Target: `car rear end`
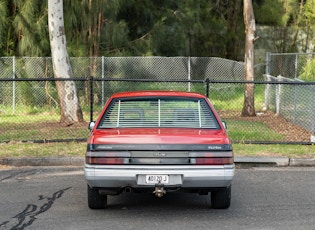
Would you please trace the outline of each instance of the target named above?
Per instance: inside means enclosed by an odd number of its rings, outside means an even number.
[[[105,208],[108,195],[116,195],[121,193],[134,191],[141,192],[150,192],[160,197],[170,192],[195,192],[201,194],[207,194],[211,191],[211,199],[213,208],[228,208],[231,200],[231,186],[235,168],[232,147],[224,127],[209,100],[200,94],[176,92],[142,92],[119,94],[113,96],[105,106],[91,133],[86,154],[85,175],[88,185],[89,208]]]

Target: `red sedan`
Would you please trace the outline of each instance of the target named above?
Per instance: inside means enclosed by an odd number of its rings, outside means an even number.
[[[85,175],[88,186],[88,204],[90,208],[95,209],[106,208],[108,195],[117,195],[123,192],[150,192],[158,197],[165,195],[170,192],[193,192],[205,195],[210,193],[212,208],[224,209],[230,207],[231,197],[231,186],[234,175],[235,168],[232,147],[224,125],[220,120],[214,108],[208,98],[200,94],[187,92],[163,91],[139,91],[135,92],[125,92],[112,95],[105,105],[96,122],[91,122],[90,127],[91,131],[86,152]]]

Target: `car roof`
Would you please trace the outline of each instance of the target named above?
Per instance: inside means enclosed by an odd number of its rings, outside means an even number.
[[[151,96],[169,96],[186,97],[203,98],[207,98],[203,95],[198,93],[191,92],[177,91],[171,91],[155,90],[151,91],[138,91],[122,92],[116,93],[112,95],[112,98],[132,97],[136,97]]]

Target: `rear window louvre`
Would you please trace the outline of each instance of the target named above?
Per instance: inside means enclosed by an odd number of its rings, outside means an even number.
[[[219,127],[217,120],[215,118],[213,113],[207,103],[204,99],[180,98],[138,98],[136,99],[117,99],[113,100],[102,118],[98,128],[139,127],[166,127],[189,128],[197,128],[218,129]]]

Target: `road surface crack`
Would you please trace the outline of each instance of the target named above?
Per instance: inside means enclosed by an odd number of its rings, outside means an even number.
[[[15,216],[10,219],[12,220],[0,223],[0,229],[22,230],[31,225],[32,225],[35,220],[36,220],[37,216],[49,210],[57,199],[61,198],[64,193],[68,190],[72,188],[73,187],[70,187],[63,189],[56,192],[50,197],[46,197],[42,195],[39,196],[39,201],[44,202],[42,201],[46,202],[40,205],[32,204],[28,204],[24,210]]]

